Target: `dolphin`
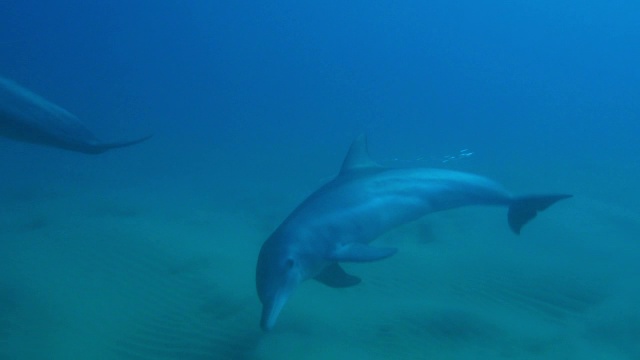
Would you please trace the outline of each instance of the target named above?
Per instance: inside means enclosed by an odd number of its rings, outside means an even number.
[[[356,286],[362,279],[346,273],[339,264],[343,262],[369,262],[388,258],[396,253],[398,249],[391,247],[374,247],[369,245],[376,237],[397,226],[417,219],[429,213],[471,205],[508,206],[508,224],[514,233],[519,234],[523,226],[542,211],[558,201],[572,197],[566,194],[535,195],[515,197],[497,183],[485,177],[467,173],[439,169],[419,168],[384,168],[369,158],[365,136],[360,136],[352,144],[339,173],[336,177],[313,193],[290,214],[262,245],[258,258],[256,270],[256,285],[258,296],[263,306],[260,325],[265,332],[273,328],[280,313],[290,296],[300,283],[308,279],[314,279],[330,287],[339,288]]]
[[[0,135],[14,140],[48,146],[88,154],[98,154],[113,149],[134,145],[149,139],[151,135],[132,140],[107,143],[99,141],[87,127],[73,114],[10,80],[0,78]]]

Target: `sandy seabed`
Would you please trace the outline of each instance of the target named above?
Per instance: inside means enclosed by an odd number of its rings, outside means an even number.
[[[430,215],[419,222],[400,227],[375,242],[398,245],[400,252],[388,260],[365,264],[345,264],[346,270],[363,278],[362,285],[347,289],[331,289],[313,281],[304,282],[286,305],[274,330],[266,335],[259,330],[260,305],[255,293],[254,268],[260,245],[282,219],[247,207],[181,202],[179,197],[163,199],[147,198],[117,191],[97,198],[88,194],[36,194],[4,198],[0,212],[0,359],[467,359],[640,359],[640,311],[636,306],[640,298],[640,241],[640,213],[582,197],[561,203],[541,215],[518,236],[509,233],[504,209],[469,208]]]

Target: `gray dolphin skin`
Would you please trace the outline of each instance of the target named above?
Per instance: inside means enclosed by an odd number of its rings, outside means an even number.
[[[137,144],[149,139],[151,135],[132,140],[108,143],[100,142],[75,115],[17,84],[4,78],[0,78],[0,135],[14,140],[42,145],[88,154],[98,154],[112,149],[125,147]]]
[[[260,326],[265,331],[271,330],[289,297],[301,282],[312,278],[328,286],[336,288],[355,286],[360,282],[360,278],[346,273],[340,266],[339,262],[368,262],[384,259],[395,254],[398,249],[374,247],[368,244],[381,234],[401,224],[415,220],[429,213],[471,205],[508,206],[508,223],[514,233],[519,234],[522,227],[536,215],[558,201],[572,196],[562,194],[515,197],[494,181],[477,175],[447,170],[420,168],[393,169],[380,166],[371,160],[368,154],[365,136],[360,136],[351,146],[338,176],[312,194],[294,210],[263,244],[257,261],[256,276],[257,293],[263,306]]]

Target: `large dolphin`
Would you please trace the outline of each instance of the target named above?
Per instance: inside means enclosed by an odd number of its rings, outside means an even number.
[[[82,153],[93,154],[98,154],[111,149],[134,145],[146,140],[151,136],[146,136],[135,140],[105,143],[98,140],[93,134],[75,115],[32,92],[9,80],[0,77],[0,135],[15,140],[49,146]]]
[[[563,194],[514,197],[496,182],[478,175],[446,170],[422,168],[393,169],[380,166],[371,160],[368,154],[365,136],[360,136],[351,146],[338,176],[312,194],[294,210],[263,244],[258,259],[256,271],[256,283],[258,295],[263,306],[260,327],[266,331],[272,329],[284,305],[292,293],[302,281],[312,278],[331,287],[349,287],[360,283],[360,278],[348,274],[340,267],[339,262],[366,262],[384,259],[396,253],[397,249],[375,247],[367,245],[381,234],[401,224],[415,220],[429,213],[471,205],[492,205],[508,207],[508,222],[513,232],[519,234],[522,227],[540,211],[544,210],[556,202],[572,196]]]

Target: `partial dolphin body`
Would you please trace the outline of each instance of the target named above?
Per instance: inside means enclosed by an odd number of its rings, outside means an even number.
[[[9,138],[20,141],[54,147],[72,151],[90,154],[98,154],[111,149],[134,145],[147,140],[151,136],[146,136],[135,140],[107,143],[99,141],[84,125],[75,115],[11,81],[0,77],[0,135]]]
[[[368,156],[365,137],[361,136],[353,143],[337,177],[319,189],[300,204],[263,244],[258,259],[256,273],[256,283],[258,295],[263,307],[260,326],[265,331],[272,329],[283,307],[291,294],[302,281],[312,278],[331,287],[348,287],[356,285],[361,281],[358,277],[347,274],[340,266],[339,262],[366,262],[384,259],[396,253],[397,249],[374,247],[367,245],[381,234],[401,224],[415,220],[429,213],[471,205],[492,205],[508,207],[508,224],[517,235],[526,223],[557,201],[571,197],[564,194],[515,197],[494,181],[477,175],[453,171],[423,168],[389,169],[376,164]]]

